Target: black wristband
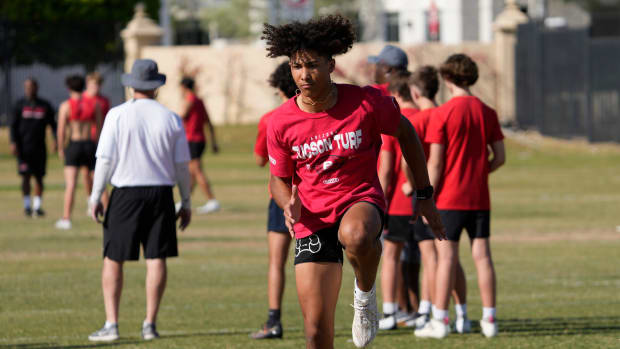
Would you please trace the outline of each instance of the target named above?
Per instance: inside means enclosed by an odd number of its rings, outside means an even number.
[[[415,192],[415,196],[417,200],[427,200],[432,198],[433,197],[434,191],[433,187],[429,185],[429,186],[426,187],[422,189],[417,189]]]

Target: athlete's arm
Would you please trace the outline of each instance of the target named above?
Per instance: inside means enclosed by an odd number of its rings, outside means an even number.
[[[267,158],[255,153],[254,152],[254,157],[257,165],[260,167],[264,167],[267,162],[268,159]]]
[[[61,104],[59,109],[58,116],[57,141],[58,154],[61,159],[65,158],[64,157],[64,153],[65,131],[68,115],[69,110],[69,106],[66,101]]]
[[[284,213],[286,226],[287,226],[292,237],[294,237],[294,232],[293,228],[294,224],[298,222],[301,214],[301,202],[298,195],[296,186],[291,186],[292,181],[291,178],[283,178],[271,175],[270,181],[271,191],[273,198],[279,207],[283,209]]]
[[[207,127],[209,131],[210,139],[212,145],[212,149],[213,153],[218,153],[219,151],[219,147],[216,140],[215,131],[213,124],[211,123],[207,113],[207,117],[205,121]],[[206,114],[206,109],[205,112]]]
[[[394,158],[394,154],[386,150],[381,150],[379,154],[379,170],[378,174],[381,186],[383,192],[386,197],[391,184],[391,179],[393,175]],[[399,190],[396,187],[395,190]]]
[[[489,173],[493,172],[503,165],[505,164],[506,156],[505,152],[505,148],[503,140],[501,140],[491,143],[490,147],[492,151],[493,157],[489,162]]]
[[[430,151],[428,163],[428,168],[431,185],[435,188],[437,188],[440,180],[444,165],[444,161],[445,145],[435,143],[430,145]]]
[[[20,144],[19,135],[19,127],[21,120],[21,110],[19,107],[15,107],[13,114],[13,117],[11,121],[10,130],[10,145],[12,154],[16,156],[19,154],[19,147],[20,149],[19,142]]]
[[[401,163],[401,169],[405,174],[407,181],[404,183],[402,188],[398,188],[396,189],[402,190],[405,195],[409,196],[413,195],[413,193],[415,186],[415,181],[413,177],[413,174],[404,157],[403,155]]]
[[[95,111],[96,129],[95,140],[98,140],[100,136],[103,123],[103,116],[101,104],[97,101]]]
[[[57,123],[55,119],[55,115],[54,110],[51,105],[48,104],[46,108],[46,119],[48,124],[51,128],[54,139],[54,152],[58,152],[57,133]]]
[[[180,114],[179,114],[182,119],[186,119],[188,117],[192,104],[191,102],[186,99],[184,99],[182,103],[181,111]]]
[[[398,140],[405,159],[411,169],[414,183],[416,189],[422,189],[428,187],[430,184],[423,148],[415,130],[409,121],[405,117],[401,115],[400,123],[395,135]],[[445,230],[433,199],[431,198],[424,200],[416,200],[415,215],[421,214],[426,218],[435,236],[439,239],[445,239]]]

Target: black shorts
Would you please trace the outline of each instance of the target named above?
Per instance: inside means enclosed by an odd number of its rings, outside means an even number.
[[[403,263],[414,264],[420,264],[421,260],[421,256],[418,244],[414,239],[412,234],[410,238],[406,242],[401,255],[401,260]]]
[[[178,251],[175,222],[175,210],[172,186],[145,186],[143,187],[134,187],[114,188],[111,195],[109,204],[103,224],[104,231],[103,248],[103,256],[116,261],[139,260],[140,247],[142,243],[144,256],[148,259],[174,257],[178,256]]]
[[[332,226],[322,229],[306,237],[296,240],[294,265],[310,262],[322,262],[343,263],[343,250],[345,247],[340,242],[338,238],[338,233],[340,225],[340,220]],[[376,208],[381,218],[381,226],[376,237],[378,240],[381,236],[385,222],[384,213],[378,206],[373,203],[367,202]]]
[[[289,234],[289,230],[286,226],[283,211],[276,203],[274,199],[271,199],[269,203],[268,214],[267,232],[273,232],[284,233]]]
[[[43,149],[31,150],[20,150],[20,152],[17,160],[18,162],[18,173],[21,175],[32,175],[37,177],[41,177],[45,176],[46,172],[46,168],[47,152],[45,146]]]
[[[71,141],[68,145],[65,150],[65,166],[86,167],[91,170],[95,170],[96,154],[96,143],[90,140],[85,141]]]
[[[488,238],[490,235],[490,211],[486,210],[439,210],[440,215],[446,230],[448,240],[459,242],[462,229],[466,230],[471,240],[475,238]]]
[[[414,225],[414,237],[416,242],[419,242],[427,240],[433,240],[436,238],[435,237],[429,226],[424,223],[422,218],[418,216],[418,218]]]
[[[206,147],[206,142],[188,142],[190,154],[190,157],[192,160],[201,158],[203,154]]]
[[[384,239],[388,240],[392,242],[402,243],[406,242],[413,233],[413,227],[410,221],[412,216],[402,216],[390,215],[388,218],[388,226],[387,231],[384,235]]]

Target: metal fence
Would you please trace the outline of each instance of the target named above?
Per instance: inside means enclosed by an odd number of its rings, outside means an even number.
[[[560,137],[584,137],[593,142],[608,141],[620,142],[620,70],[616,67],[620,59],[620,38],[591,38],[588,29],[573,29],[551,30],[541,27],[535,23],[529,23],[518,27],[516,54],[516,81],[517,121],[520,127],[537,129],[544,134]]]

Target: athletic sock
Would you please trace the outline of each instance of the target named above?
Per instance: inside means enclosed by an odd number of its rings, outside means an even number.
[[[35,196],[33,200],[33,209],[36,210],[37,210],[41,209],[42,200],[40,196]]]
[[[23,199],[23,205],[25,209],[30,209],[31,205],[31,200],[30,196],[24,196]]]
[[[448,310],[444,310],[433,307],[433,318],[440,321],[445,322],[445,320],[449,318],[449,312]]]
[[[464,304],[455,304],[455,310],[457,318],[460,318],[467,317],[467,306],[464,302]]]
[[[355,285],[354,295],[357,299],[361,300],[366,301],[371,298],[374,294],[375,290],[375,286],[374,284],[371,290],[366,292],[361,290],[358,286],[357,284],[357,280],[356,278],[354,283]]]
[[[279,309],[269,309],[268,314],[267,327],[272,327],[280,323],[281,314],[281,310]]]
[[[419,304],[418,311],[419,314],[429,314],[431,309],[431,302],[427,300],[421,300]]]
[[[110,327],[118,325],[116,324],[118,323],[114,323],[112,322],[106,321],[104,325],[104,328],[108,328]]]
[[[483,307],[483,314],[482,318],[484,319],[495,318],[496,316],[496,308],[494,307]]]
[[[383,302],[382,310],[384,314],[386,317],[389,316],[393,315],[397,312],[398,308],[398,304],[394,302]]]

